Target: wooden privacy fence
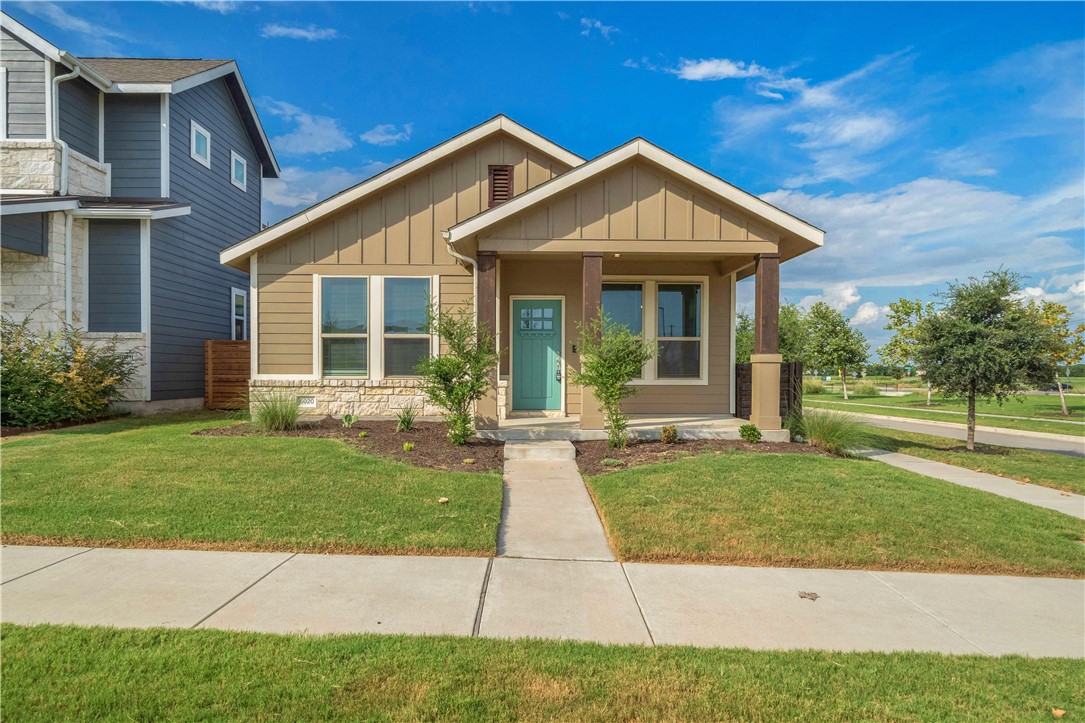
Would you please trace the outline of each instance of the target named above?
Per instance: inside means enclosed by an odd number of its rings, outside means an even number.
[[[244,407],[247,399],[250,370],[250,341],[204,340],[205,364],[205,407],[209,409],[236,409]]]
[[[781,364],[780,377],[780,418],[785,420],[793,407],[801,410],[802,403],[803,364],[799,362],[786,362]],[[736,416],[745,419],[749,419],[752,407],[752,364],[736,364]]]

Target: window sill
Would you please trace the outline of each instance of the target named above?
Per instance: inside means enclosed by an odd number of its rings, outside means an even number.
[[[636,380],[629,382],[630,386],[708,386],[708,379],[698,378],[691,378],[689,379],[667,379],[645,380]]]

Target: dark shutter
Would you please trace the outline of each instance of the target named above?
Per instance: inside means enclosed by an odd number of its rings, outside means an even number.
[[[489,208],[511,199],[513,195],[513,166],[509,165],[489,165]]]

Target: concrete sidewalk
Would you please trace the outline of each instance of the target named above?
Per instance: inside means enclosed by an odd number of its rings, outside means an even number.
[[[504,638],[537,637],[638,644],[678,644],[775,649],[806,648],[1085,657],[1085,581],[1013,577],[621,563],[601,561],[322,555],[4,546],[0,552],[0,619],[10,623],[202,628],[318,634],[356,632],[463,635]],[[799,593],[817,593],[816,601],[800,597]]]
[[[1059,512],[1085,520],[1085,496],[1074,494],[1043,486],[1022,482],[918,457],[881,450],[866,450],[861,453],[867,457],[904,470],[994,494]]]

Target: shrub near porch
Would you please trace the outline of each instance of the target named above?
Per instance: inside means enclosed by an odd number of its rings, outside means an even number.
[[[1069,516],[900,470],[876,462],[809,455],[735,451],[701,456],[597,475],[587,480],[619,558],[630,561],[683,562],[790,567],[841,568],[1077,577],[1085,576],[1085,560],[1080,543],[1085,525]]]
[[[427,470],[367,455],[337,440],[270,436],[225,437],[192,435],[196,431],[227,423],[223,415],[200,413],[121,420],[14,438],[3,443],[1,505],[5,544],[62,544],[195,549],[229,549],[412,554],[494,554],[502,497],[500,475]]]

